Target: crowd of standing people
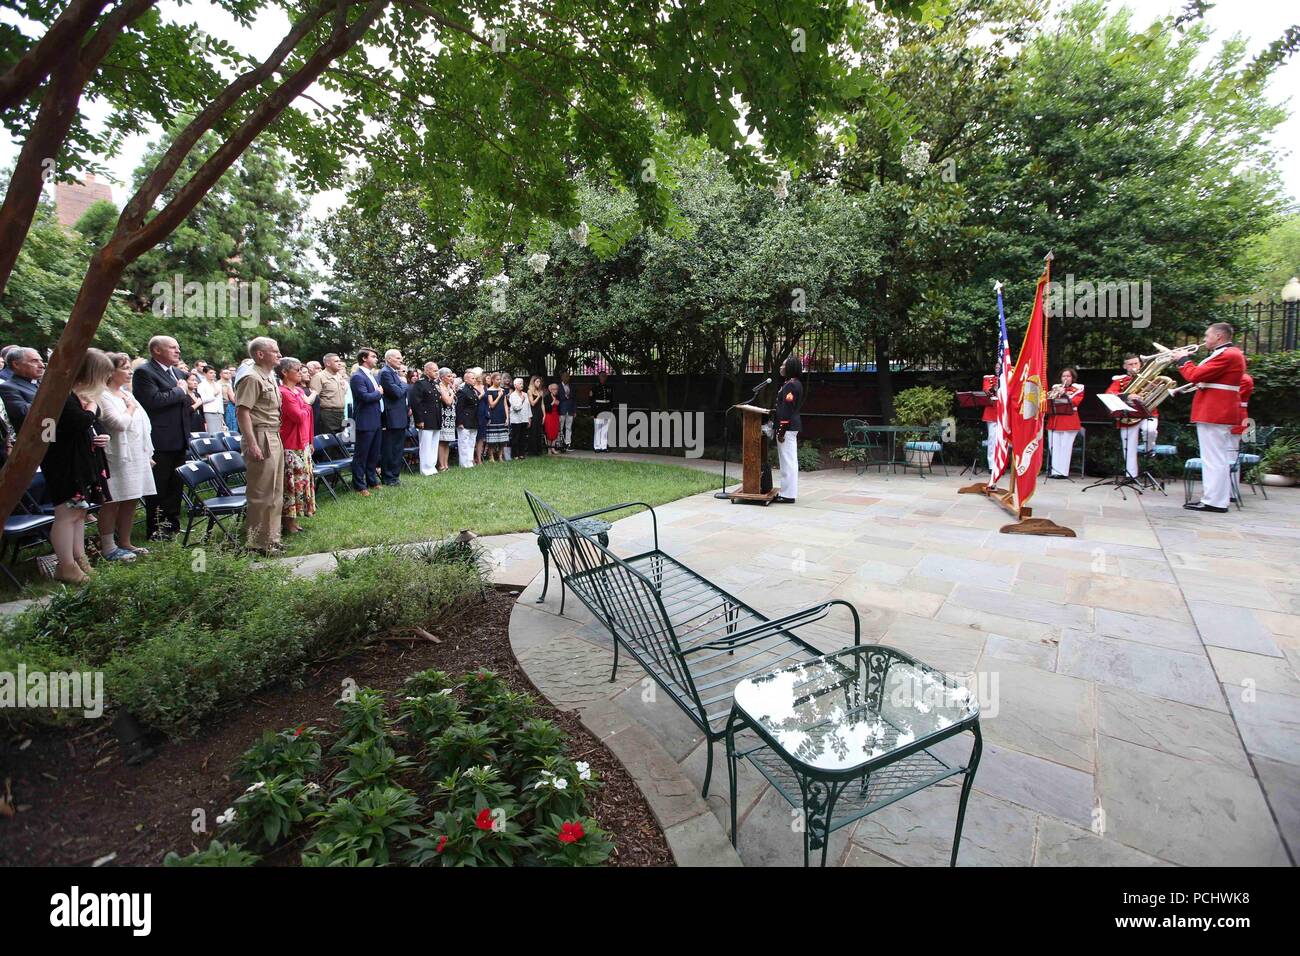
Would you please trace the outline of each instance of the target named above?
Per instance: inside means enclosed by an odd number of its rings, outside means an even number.
[[[527,381],[474,367],[457,374],[433,361],[419,371],[408,369],[400,350],[360,350],[349,373],[338,353],[329,353],[318,362],[282,356],[275,340],[260,336],[247,343],[248,357],[237,366],[220,367],[203,361],[185,365],[177,339],[160,334],[148,342],[148,358],[89,349],[52,433],[42,468],[45,492],[55,514],[50,536],[56,558],[55,579],[82,584],[93,571],[85,549],[86,518],[95,507],[101,559],[128,562],[149,551],[132,540],[138,503],[144,500],[147,538],[166,539],[180,532],[183,483],[178,469],[186,463],[192,434],[239,433],[247,480],[247,548],[263,555],[280,551],[282,537],[304,531],[301,520],[315,514],[314,435],[341,434],[353,440],[352,486],[363,497],[384,486],[398,486],[409,438],[417,442],[420,473],[430,477],[449,468],[453,448],[460,468],[565,453],[571,446],[578,399],[568,371],[548,385],[539,375]],[[11,345],[0,349],[0,464],[7,455],[40,387],[46,365],[37,349]],[[613,388],[603,371],[591,394],[595,412],[613,410]],[[596,419],[594,448],[607,451],[607,420]]]

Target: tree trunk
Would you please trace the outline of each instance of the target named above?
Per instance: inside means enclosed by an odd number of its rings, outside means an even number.
[[[85,83],[85,75],[77,63],[76,50],[75,46],[63,58],[57,74],[46,92],[34,123],[19,155],[0,213],[0,295],[4,291],[28,232],[39,202],[47,170],[53,171],[55,158],[60,150],[77,115],[79,102]]]
[[[894,414],[892,373],[890,367],[890,343],[888,331],[883,329],[877,332],[874,340],[875,352],[876,374],[880,408],[883,422],[887,424],[891,421]]]

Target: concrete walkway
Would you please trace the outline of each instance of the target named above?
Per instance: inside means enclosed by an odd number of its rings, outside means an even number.
[[[1042,482],[1034,512],[1075,529],[1077,539],[1001,535],[1005,514],[988,500],[955,494],[964,479],[869,473],[857,477],[850,471],[803,474],[798,504],[758,509],[700,495],[658,507],[660,547],[771,616],[832,597],[851,600],[863,617],[863,640],[894,645],[941,669],[981,680],[985,749],[970,802],[959,860],[963,865],[1288,865],[1300,852],[1300,585],[1293,567],[1300,540],[1300,489],[1275,489],[1268,502],[1246,491],[1246,510],[1221,516],[1183,512],[1181,487],[1124,501],[1110,488],[1082,492],[1083,482]],[[512,645],[529,676],[558,706],[578,709],[636,775],[682,861],[723,862],[717,836],[728,813],[725,773],[705,804],[698,797],[704,769],[703,738],[627,656],[610,684],[611,641],[576,599],[560,617],[557,581],[541,605],[538,579],[521,596],[511,621]],[[956,785],[925,790],[833,834],[829,858],[841,865],[947,865],[957,804]],[[746,865],[782,865],[802,862],[792,809],[746,764],[741,769],[739,855]],[[616,523],[610,538],[614,551],[629,554],[650,547],[650,518],[641,514]],[[802,632],[829,651],[848,643],[847,618]],[[969,737],[952,741],[958,758],[969,752]]]

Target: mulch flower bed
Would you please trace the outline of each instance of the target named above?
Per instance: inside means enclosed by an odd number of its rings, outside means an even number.
[[[203,809],[211,822],[246,789],[234,776],[235,762],[263,732],[308,723],[332,733],[339,729],[335,703],[346,681],[392,694],[409,675],[431,668],[457,674],[487,667],[512,689],[539,697],[538,715],[554,721],[569,735],[568,758],[589,763],[603,781],[591,798],[591,814],[616,844],[611,866],[672,866],[670,849],[641,793],[613,755],[584,729],[576,715],[547,705],[517,666],[508,643],[508,621],[516,594],[489,590],[484,603],[472,603],[430,629],[443,643],[399,640],[378,643],[346,658],[308,670],[299,687],[287,683],[262,691],[237,713],[209,724],[195,738],[163,745],[152,759],[131,767],[107,721],[76,731],[41,730],[0,740],[0,865],[158,865],[170,850],[183,854],[206,846],[212,835],[191,832],[195,809]],[[293,864],[297,855],[282,854],[274,859]]]

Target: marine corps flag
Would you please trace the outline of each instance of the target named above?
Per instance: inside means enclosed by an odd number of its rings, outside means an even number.
[[[1022,509],[1034,494],[1038,474],[1042,466],[1044,439],[1044,408],[1046,392],[1047,330],[1044,314],[1044,291],[1050,279],[1051,256],[1049,252],[1043,274],[1038,281],[1030,323],[1010,380],[1010,416],[1012,458],[1014,465],[1013,488],[1015,509]]]

